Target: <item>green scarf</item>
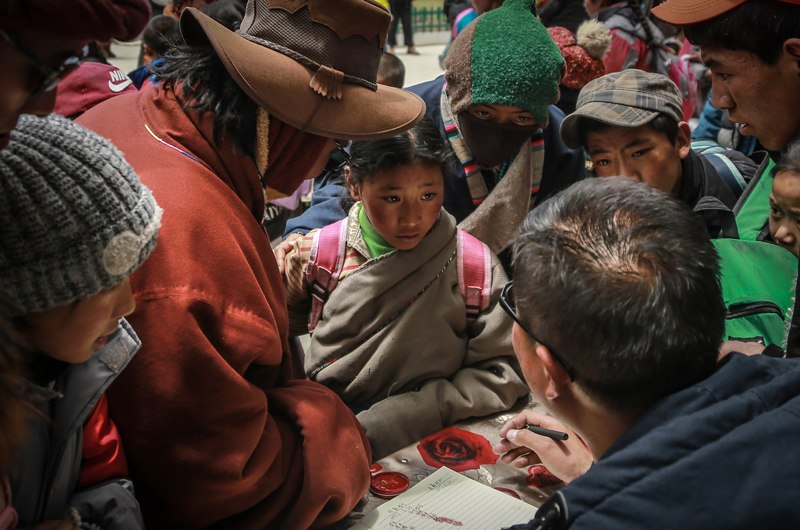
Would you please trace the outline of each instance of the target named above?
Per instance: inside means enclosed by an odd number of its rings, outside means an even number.
[[[362,235],[372,258],[379,257],[397,249],[388,243],[372,224],[367,215],[361,203],[357,203],[359,209],[358,216],[360,226],[362,231]]]

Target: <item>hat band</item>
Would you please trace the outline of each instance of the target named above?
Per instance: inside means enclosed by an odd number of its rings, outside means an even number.
[[[350,75],[321,64],[291,49],[267,40],[244,33],[242,30],[237,30],[236,33],[248,40],[282,54],[317,72],[324,67],[341,74],[342,81],[347,83],[360,85],[377,92],[377,83],[371,82],[365,79]]]

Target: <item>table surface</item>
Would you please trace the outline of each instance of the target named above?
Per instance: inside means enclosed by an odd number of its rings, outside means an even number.
[[[538,507],[543,503],[556,491],[561,488],[563,484],[546,487],[534,487],[528,482],[534,480],[529,472],[532,468],[519,469],[501,462],[491,463],[455,464],[451,461],[447,466],[472,479],[491,487],[514,491],[523,501]],[[523,399],[508,411],[481,418],[472,418],[455,424],[441,432],[455,435],[457,445],[459,432],[448,430],[454,428],[474,434],[466,434],[467,444],[480,443],[484,449],[477,460],[484,461],[494,461],[493,457],[487,457],[485,449],[487,442],[490,446],[500,441],[499,431],[507,420],[526,408],[543,412],[541,405],[530,397]],[[430,453],[423,448],[430,463],[426,462],[420,450],[420,443],[417,442],[375,462],[381,466],[381,472],[388,471],[400,472],[408,476],[412,487],[442,466],[431,459]],[[345,530],[358,523],[360,519],[388,500],[368,492],[345,519],[329,527],[330,530]],[[443,444],[451,446],[442,450],[459,452],[459,447],[452,448],[452,437]],[[461,470],[457,467],[475,467],[476,469]],[[436,439],[435,434],[422,440]]]

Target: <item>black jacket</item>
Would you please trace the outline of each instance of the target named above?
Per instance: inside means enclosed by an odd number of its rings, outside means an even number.
[[[577,479],[551,498],[529,524],[511,527],[516,530],[563,529],[580,530],[673,529],[690,530],[771,528],[800,529],[800,512],[797,501],[797,478],[800,468],[800,359],[774,359],[761,355],[749,357],[733,352],[721,362],[715,374],[698,384],[663,399],[655,404],[624,433],[585,475]]]
[[[691,150],[689,154],[682,162],[683,172],[683,193],[681,200],[691,208],[696,208],[701,199],[708,197],[713,197],[719,200],[727,209],[732,210],[736,202],[736,197],[731,189],[724,181],[710,161]],[[710,237],[714,238],[719,237],[724,224],[720,210],[710,209],[701,212],[705,220]],[[757,168],[751,161],[750,166],[744,165],[740,167],[743,176],[749,180]],[[732,213],[728,214],[732,221]],[[742,159],[748,159],[742,155]]]

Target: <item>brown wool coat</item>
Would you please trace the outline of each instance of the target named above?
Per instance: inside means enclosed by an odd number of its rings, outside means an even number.
[[[499,296],[507,278],[496,256],[492,257],[491,304],[467,330],[466,309],[458,284],[457,261],[453,256],[456,248],[455,219],[443,210],[437,227],[412,251],[397,251],[368,262],[347,277],[331,294],[306,354],[306,372],[310,374],[333,359],[337,360],[314,375],[313,379],[331,388],[349,404],[366,409],[357,416],[367,433],[376,460],[462,419],[506,410],[528,391],[514,354],[511,339],[512,321],[498,304]],[[439,277],[391,323],[375,333],[440,273]]]
[[[129,318],[144,346],[109,390],[110,414],[119,427],[132,476],[148,529],[195,529],[209,527],[232,529],[304,529],[329,525],[347,514],[368,489],[370,452],[359,423],[336,395],[321,385],[308,381],[291,380],[287,316],[281,278],[267,236],[259,224],[264,208],[264,198],[254,163],[225,143],[217,148],[212,139],[210,115],[186,114],[172,95],[157,87],[139,93],[115,97],[84,114],[78,122],[109,138],[121,151],[164,210],[157,248],[131,279],[138,308]],[[197,161],[157,141],[145,128],[145,123],[162,140],[194,157]]]

